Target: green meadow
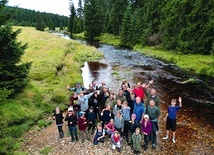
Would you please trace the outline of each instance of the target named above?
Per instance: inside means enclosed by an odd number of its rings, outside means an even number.
[[[93,47],[90,47],[74,41],[64,39],[50,33],[37,31],[32,27],[13,27],[14,30],[21,29],[23,31],[19,34],[18,39],[23,44],[28,44],[28,48],[26,49],[22,59],[23,62],[32,62],[32,66],[28,78],[29,82],[25,89],[13,99],[8,100],[0,104],[0,129],[1,133],[0,146],[0,154],[13,154],[14,150],[18,149],[23,140],[22,135],[29,130],[40,130],[44,127],[48,126],[51,122],[44,118],[52,113],[56,106],[59,106],[63,110],[67,109],[72,92],[70,92],[66,89],[66,85],[74,86],[76,81],[82,82],[81,73],[81,68],[85,61],[97,60],[103,57],[103,55]]]

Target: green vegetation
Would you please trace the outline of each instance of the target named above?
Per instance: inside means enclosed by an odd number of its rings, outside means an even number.
[[[81,67],[85,61],[99,60],[102,56],[101,53],[97,51],[94,47],[88,47],[77,42],[66,40],[52,34],[45,32],[37,31],[32,27],[14,27],[13,31],[22,28],[22,33],[19,34],[18,38],[23,44],[28,43],[28,47],[25,52],[22,58],[23,63],[30,61],[33,63],[28,77],[29,82],[22,93],[17,94],[14,99],[9,99],[1,103],[0,110],[0,131],[1,129],[0,138],[0,154],[13,154],[13,151],[17,149],[20,145],[17,139],[30,128],[38,130],[49,125],[51,122],[44,119],[45,114],[49,114],[52,113],[56,106],[60,106],[61,110],[66,110],[71,94],[66,88],[66,85],[75,85],[75,81],[81,81]],[[6,92],[4,96],[8,96]],[[33,127],[32,125],[37,125]]]
[[[133,47],[139,44],[143,46],[161,46],[161,48],[184,54],[199,54],[210,55],[213,51],[214,36],[213,21],[214,3],[211,1],[205,1],[197,0],[195,1],[179,0],[164,1],[156,0],[145,1],[141,0],[104,0],[85,0],[84,7],[80,5],[76,8],[72,4],[71,11],[73,12],[71,18],[70,18],[73,23],[69,26],[72,30],[79,29],[75,26],[84,23],[84,29],[81,31],[71,31],[75,33],[85,32],[86,39],[91,40],[95,40],[103,33],[109,33],[120,37],[122,46]],[[79,12],[84,12],[80,17]],[[82,3],[82,0],[78,1]]]
[[[48,155],[51,150],[51,148],[46,146],[44,147],[39,151],[41,155]]]
[[[69,17],[59,15],[50,13],[41,12],[33,10],[26,9],[15,7],[6,6],[4,9],[4,10],[5,13],[9,12],[13,10],[15,10],[14,14],[11,19],[12,23],[17,26],[26,26],[35,27],[38,20],[38,16],[40,16],[42,18],[42,22],[44,22],[45,27],[49,27],[50,30],[54,30],[55,27],[67,27],[68,25],[68,23]]]
[[[111,34],[104,33],[102,34],[98,37],[95,37],[95,40],[99,40],[102,44],[103,43],[109,44],[117,46],[121,45],[120,36],[115,36]],[[79,36],[77,35],[76,35],[77,37]]]

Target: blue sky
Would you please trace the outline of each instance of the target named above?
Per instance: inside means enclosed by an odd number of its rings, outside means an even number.
[[[25,8],[28,9],[42,12],[55,13],[61,15],[69,16],[70,15],[69,6],[69,0],[8,0],[8,1],[7,5],[12,6],[17,6],[21,8]],[[78,0],[73,0],[75,7],[77,6],[78,2]]]

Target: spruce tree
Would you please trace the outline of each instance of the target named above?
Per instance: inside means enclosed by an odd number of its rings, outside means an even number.
[[[131,29],[131,19],[130,21],[132,14],[132,10],[131,5],[128,5],[128,6],[124,15],[121,29],[121,35],[120,33],[121,39],[121,41],[122,45],[129,46],[129,42],[132,40]]]
[[[43,31],[44,31],[45,25],[44,26],[44,21],[43,20],[40,12],[38,11],[36,16],[37,18],[36,26],[36,30]]]
[[[71,38],[76,28],[75,29],[76,22],[75,24],[76,20],[76,13],[74,5],[72,1],[72,0],[70,2],[70,15],[69,20],[68,31],[68,33],[69,31]]]
[[[104,17],[101,2],[103,0],[85,0],[84,10],[85,26],[85,31],[86,31],[85,35],[87,39],[88,40],[92,41],[94,38],[95,37],[100,35],[102,31],[103,27],[102,28],[103,24]]]
[[[17,40],[17,36],[21,31],[20,29],[15,31],[12,30],[12,26],[9,25],[7,21],[9,21],[9,17],[12,15],[5,15],[1,13],[7,2],[8,1],[4,0],[0,2],[0,90],[5,92],[5,90],[7,91],[6,96],[11,95],[9,96],[14,95],[20,91],[26,86],[27,82],[27,75],[29,71],[31,63],[27,62],[28,63],[23,63],[21,62],[21,58],[24,53],[25,48],[26,50],[27,45],[22,45],[20,41],[19,43]],[[10,94],[7,93],[9,92]]]

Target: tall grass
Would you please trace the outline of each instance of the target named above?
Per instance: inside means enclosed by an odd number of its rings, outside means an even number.
[[[159,49],[155,47],[144,47],[144,48],[139,45],[136,45],[133,49],[144,54],[150,56],[166,60],[171,62],[178,66],[178,67],[187,71],[189,71],[196,74],[201,74],[209,76],[214,77],[214,67],[213,63],[214,59],[212,55],[191,54],[186,54],[176,53],[173,51],[168,51]]]
[[[22,32],[17,39],[23,44],[28,43],[28,47],[25,52],[22,58],[23,62],[32,61],[32,67],[28,76],[29,82],[25,89],[13,99],[7,101],[0,105],[0,154],[14,154],[14,151],[21,145],[16,140],[34,125],[38,125],[38,128],[45,127],[51,123],[46,121],[42,118],[45,114],[53,115],[51,114],[56,106],[60,106],[62,110],[66,109],[71,93],[66,89],[66,85],[74,85],[76,81],[82,81],[81,76],[81,71],[80,67],[83,66],[84,62],[88,60],[96,60],[101,58],[103,55],[94,48],[86,46],[74,41],[69,41],[49,33],[37,31],[32,27],[14,27],[14,30],[21,28]]]

